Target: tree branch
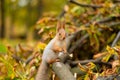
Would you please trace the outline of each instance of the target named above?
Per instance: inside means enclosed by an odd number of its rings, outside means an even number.
[[[120,0],[113,0],[114,3],[120,3]]]
[[[120,78],[119,74],[118,76],[114,75],[109,75],[111,76],[100,76],[95,80],[115,80],[113,79],[118,80],[120,79]],[[115,78],[115,76],[116,76],[116,77]]]
[[[53,67],[52,67],[57,76],[61,79],[59,80],[75,80],[74,76],[73,75],[67,67],[67,65],[66,67],[63,63],[59,62],[55,62],[54,64],[53,62]]]
[[[78,2],[74,0],[69,0],[69,2],[70,2],[77,5],[82,7],[86,7],[97,8],[102,8],[104,6],[98,5],[87,4],[83,4]]]
[[[79,39],[78,39],[74,45],[75,46],[73,46],[69,49],[69,53],[71,53],[79,46],[80,47],[85,43],[81,43],[90,36],[89,35],[87,32],[86,34]],[[101,20],[97,21],[96,22],[96,24],[100,24],[104,23],[118,19],[120,20],[120,16],[112,16],[114,17],[105,18]],[[115,22],[111,24],[106,25],[109,27],[117,26],[120,25],[120,22]],[[74,37],[81,31],[78,31],[74,33],[76,35]],[[90,26],[90,22],[89,24],[85,24],[86,27]],[[100,28],[97,30],[102,31],[102,29]],[[93,22],[91,23],[95,22],[96,21],[91,21]]]

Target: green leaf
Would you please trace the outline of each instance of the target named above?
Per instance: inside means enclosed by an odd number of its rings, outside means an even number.
[[[96,34],[95,34],[93,35],[96,43],[95,44],[96,49],[95,47],[96,51],[100,50],[99,49],[100,43],[99,45],[99,40]]]
[[[0,54],[4,54],[7,53],[7,49],[6,46],[0,43]]]
[[[114,32],[109,38],[108,37],[107,44],[108,44],[113,41],[116,35]]]
[[[76,15],[79,15],[85,12],[84,8],[78,7],[80,6],[76,6],[70,11]]]

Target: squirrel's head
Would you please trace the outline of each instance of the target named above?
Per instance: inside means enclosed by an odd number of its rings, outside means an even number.
[[[57,36],[59,40],[65,40],[66,36],[65,26],[65,22],[63,21],[64,22],[58,21],[57,26],[56,32],[56,36]]]

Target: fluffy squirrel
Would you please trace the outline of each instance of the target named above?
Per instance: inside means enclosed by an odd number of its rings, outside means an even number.
[[[49,77],[49,73],[48,75],[49,71],[49,64],[51,64],[55,62],[59,61],[58,56],[59,52],[67,53],[65,52],[67,52],[66,45],[66,35],[65,26],[65,22],[62,22],[58,21],[57,25],[56,34],[54,38],[50,41],[46,47],[43,52],[42,59],[42,61],[39,67],[37,74],[35,78],[35,80],[50,80]]]

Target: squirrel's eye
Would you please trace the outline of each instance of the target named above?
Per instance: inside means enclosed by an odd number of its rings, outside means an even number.
[[[59,35],[61,35],[60,32]]]

